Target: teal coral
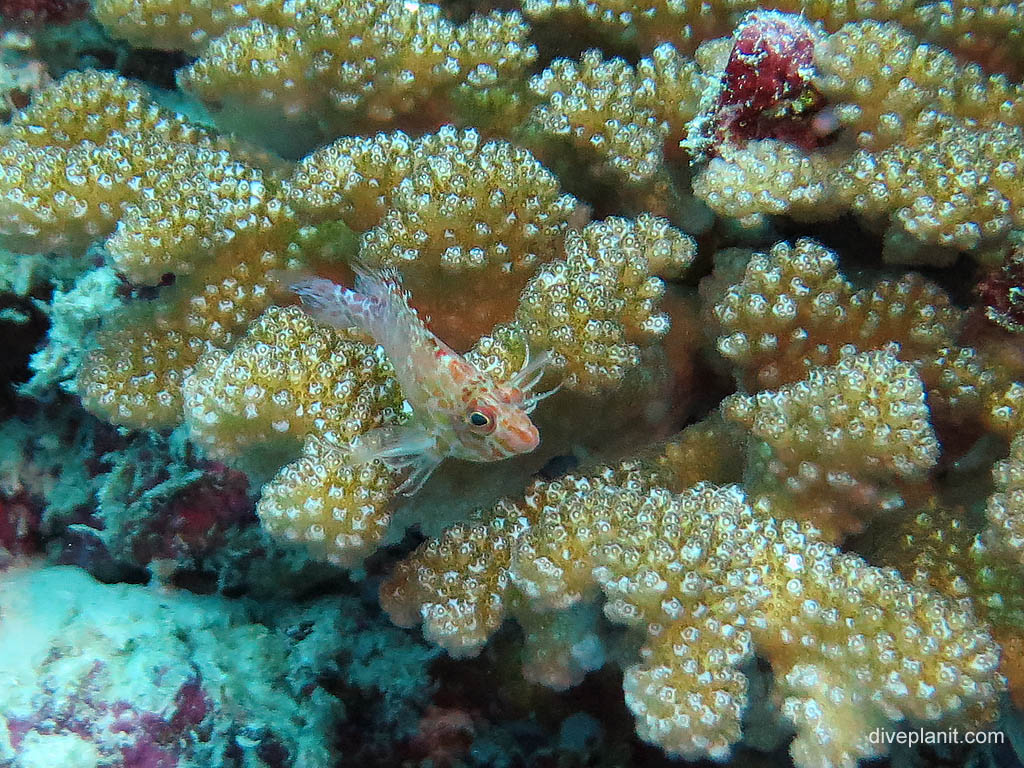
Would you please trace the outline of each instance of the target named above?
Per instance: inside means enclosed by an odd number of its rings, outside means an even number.
[[[72,764],[100,763],[146,753],[182,766],[222,764],[232,753],[245,755],[250,765],[267,765],[268,746],[281,750],[295,766],[322,766],[336,755],[328,734],[348,716],[344,702],[318,682],[334,675],[370,695],[381,695],[395,735],[407,735],[400,717],[422,706],[423,669],[433,652],[382,626],[378,635],[353,633],[354,626],[367,618],[353,597],[340,606],[333,599],[301,607],[271,606],[180,592],[165,594],[137,585],[102,585],[73,568],[46,568],[6,574],[0,597],[5,618],[0,633],[5,678],[20,680],[2,693],[4,731],[14,723],[24,724],[25,740],[16,751],[5,738],[0,756],[18,766],[30,766],[40,754]],[[76,710],[74,725],[47,723],[45,712]],[[31,649],[24,648],[26,632],[34,638]],[[336,659],[343,653],[349,660],[341,665]],[[156,722],[163,730],[146,728]]]

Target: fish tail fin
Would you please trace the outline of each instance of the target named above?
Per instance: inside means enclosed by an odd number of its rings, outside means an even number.
[[[286,287],[298,297],[310,315],[320,321],[340,329],[357,328],[366,332],[371,332],[370,321],[372,310],[366,298],[326,278],[320,277],[308,271],[291,270],[273,273],[273,279]]]
[[[406,294],[402,286],[402,276],[395,268],[385,268],[373,267],[357,257],[351,261],[350,265],[355,275],[355,290],[360,293],[377,299],[384,303],[389,303],[396,298],[406,299]]]

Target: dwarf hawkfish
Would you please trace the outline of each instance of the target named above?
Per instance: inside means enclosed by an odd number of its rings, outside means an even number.
[[[358,464],[378,459],[394,470],[409,472],[397,491],[409,495],[416,493],[445,458],[451,457],[478,462],[492,462],[535,450],[541,439],[530,415],[540,400],[554,393],[529,394],[543,376],[548,357],[545,353],[530,360],[529,351],[520,370],[508,381],[501,384],[439,339],[426,325],[409,303],[410,295],[403,287],[399,273],[392,269],[376,270],[357,264],[354,291],[323,277],[304,276],[288,280],[289,286],[314,318],[340,329],[357,328],[373,337],[391,363],[413,415],[405,424],[374,429],[358,438],[351,450]]]

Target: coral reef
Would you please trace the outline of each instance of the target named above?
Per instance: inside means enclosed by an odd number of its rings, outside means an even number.
[[[7,0],[0,64],[0,321],[13,337],[0,404],[0,666],[17,684],[0,697],[0,764],[27,768],[56,753],[69,765],[552,765],[664,765],[677,758],[835,768],[885,756],[901,728],[1020,728],[1024,688],[1024,298],[1023,15],[1017,3],[789,3],[579,0],[431,4],[406,0],[95,0],[90,17],[56,31],[75,5],[54,0]],[[449,458],[411,495],[399,470],[411,446],[393,436],[427,415],[444,429],[466,428],[454,410],[416,396],[418,377],[459,358],[447,352],[401,355],[376,332],[325,324],[303,309],[288,285],[354,287],[359,313],[383,310],[370,276],[383,269],[427,328],[528,414],[541,439],[497,462]],[[1006,764],[1012,747],[957,746],[913,759],[957,766]]]
[[[833,367],[812,369],[804,380],[775,391],[762,391],[753,396],[734,395],[724,399],[721,408],[724,417],[745,427],[770,453],[760,477],[748,484],[757,490],[780,486],[771,496],[781,493],[786,502],[775,501],[793,518],[814,520],[831,538],[860,528],[861,519],[841,520],[836,511],[895,506],[888,485],[925,479],[939,458],[939,443],[931,426],[922,383],[911,364],[901,363],[888,352],[871,352],[846,357]]]
[[[709,152],[716,154],[758,139],[776,139],[805,150],[817,148],[825,137],[814,132],[815,118],[825,102],[813,84],[816,31],[804,21],[788,14],[755,11],[745,16],[734,32],[734,42],[722,74],[717,100],[707,119],[711,145]]]
[[[423,547],[382,586],[383,605],[400,624],[423,620],[425,635],[459,656],[476,652],[502,619],[526,598],[551,610],[564,610],[599,589],[605,594],[608,618],[646,630],[640,663],[625,670],[624,690],[640,736],[680,756],[724,758],[740,736],[740,715],[746,704],[746,680],[738,668],[756,650],[775,665],[776,699],[798,733],[790,751],[799,766],[854,765],[859,758],[878,754],[865,737],[871,729],[893,719],[979,723],[990,717],[1000,683],[997,646],[969,612],[931,591],[909,585],[894,571],[883,571],[824,543],[812,526],[776,518],[768,502],[748,503],[740,487],[699,484],[679,495],[652,486],[649,468],[629,465],[588,476],[535,485],[519,505],[502,503],[475,525],[457,526]]]
[[[986,510],[990,528],[988,532],[992,544],[1012,554],[1018,562],[1024,564],[1024,435],[1018,435],[1011,444],[1010,457],[995,466],[994,473],[997,492],[990,497]]]
[[[217,113],[219,124],[285,149],[308,149],[321,141],[345,134],[414,127],[430,130],[444,123],[452,100],[486,101],[488,90],[499,89],[533,62],[537,51],[526,39],[527,28],[518,12],[476,15],[461,26],[451,23],[438,5],[388,0],[366,3],[349,0],[317,0],[278,6],[255,2],[239,4],[224,2],[149,3],[138,0],[101,0],[96,7],[97,18],[117,37],[148,46],[199,54],[199,59],[178,74],[179,85]],[[290,125],[287,134],[276,130],[280,120]]]
[[[134,585],[101,585],[76,568],[54,567],[7,572],[0,589],[2,667],[4,679],[19,681],[5,688],[2,699],[0,758],[18,768],[57,762],[69,765],[115,764],[164,766],[219,765],[238,758],[252,765],[326,765],[335,753],[329,734],[347,715],[344,700],[331,691],[331,678],[347,679],[353,687],[379,691],[393,712],[422,708],[422,667],[432,652],[383,625],[375,642],[351,633],[357,622],[369,620],[358,602],[350,599],[343,607],[331,600],[273,612],[254,603],[230,602],[218,597],[161,592]],[[351,660],[340,665],[337,660],[345,652]],[[31,649],[23,640],[32,635]],[[403,725],[392,725],[399,736]]]
[[[186,416],[192,437],[214,458],[231,459],[251,451],[290,458],[301,449],[302,458],[284,467],[265,488],[257,511],[270,533],[304,542],[332,563],[352,565],[371,552],[386,531],[390,519],[389,506],[396,478],[380,464],[359,466],[346,459],[345,445],[369,429],[394,421],[402,406],[391,368],[371,346],[317,325],[298,308],[272,308],[256,321],[231,353],[213,350],[202,357],[185,386]]]
[[[303,158],[286,184],[287,202],[302,220],[321,225],[338,220],[361,234],[360,259],[373,266],[399,267],[418,307],[432,318],[447,342],[460,349],[467,349],[499,319],[515,310],[515,301],[530,275],[542,264],[559,255],[569,222],[575,217],[576,200],[560,191],[558,179],[524,150],[505,141],[484,141],[476,130],[458,131],[449,126],[415,140],[400,131],[368,138],[343,138]],[[458,280],[462,289],[454,296],[448,289],[453,278]]]

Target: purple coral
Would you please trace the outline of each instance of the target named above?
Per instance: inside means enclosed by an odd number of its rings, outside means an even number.
[[[41,26],[49,24],[65,24],[84,16],[89,6],[85,0],[0,0],[0,26]]]
[[[142,566],[155,559],[199,558],[210,554],[225,544],[230,531],[256,522],[253,504],[248,495],[248,480],[245,474],[217,462],[210,462],[204,475],[198,481],[174,495],[171,501],[146,518],[143,531],[132,542],[134,561]]]
[[[1024,333],[1024,250],[1018,250],[1008,256],[1001,268],[990,273],[978,285],[977,292],[982,303],[987,318],[1004,329],[1014,333]]]
[[[805,149],[811,149],[822,145],[828,133],[829,122],[823,113],[826,100],[813,84],[816,32],[806,19],[800,16],[769,11],[756,11],[747,14],[736,29],[733,46],[723,76],[722,85],[712,118],[712,126],[715,148],[725,145],[743,146],[747,141],[770,138],[782,140]]]

